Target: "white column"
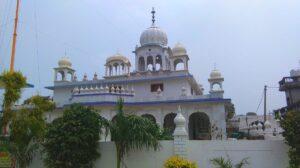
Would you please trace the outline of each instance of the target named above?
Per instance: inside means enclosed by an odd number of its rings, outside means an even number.
[[[180,106],[179,105],[178,110],[176,117],[174,118],[174,122],[176,125],[173,135],[174,136],[174,140],[173,149],[174,155],[177,155],[184,158],[187,158],[187,148],[188,138],[188,134],[186,130],[186,121],[183,115],[182,115]]]
[[[147,57],[144,57],[144,63],[145,61],[144,67],[145,65],[145,71],[149,70],[148,69],[147,61]]]
[[[188,70],[187,59],[185,57],[184,62],[184,70]]]
[[[67,74],[67,70],[62,71],[64,72],[63,77],[63,81],[66,81]]]
[[[57,81],[57,73],[58,75],[57,70],[55,70],[54,75],[54,81]]]
[[[153,56],[153,68],[156,72],[156,56]]]

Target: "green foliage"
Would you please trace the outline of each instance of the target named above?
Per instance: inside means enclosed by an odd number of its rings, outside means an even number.
[[[240,161],[240,162],[235,165],[233,163],[231,159],[227,159],[226,161],[223,157],[218,157],[220,158],[215,158],[211,160],[211,162],[215,168],[242,168],[246,166],[247,165],[249,165],[248,158],[245,158]]]
[[[234,104],[230,103],[226,103],[228,104],[225,104],[226,119],[227,120],[231,119],[235,114],[235,109]]]
[[[4,71],[1,75],[0,77],[1,83],[4,87],[5,90],[3,103],[2,107],[4,112],[1,124],[3,125],[1,126],[6,126],[12,117],[11,108],[14,104],[15,103],[20,99],[21,95],[21,89],[26,86],[26,79],[22,74],[21,72],[12,72]]]
[[[299,168],[300,166],[300,111],[289,111],[281,118],[280,123],[280,124],[284,131],[283,130],[283,135],[285,138],[286,142],[289,146],[290,147],[289,152],[289,164],[290,168]]]
[[[174,138],[172,134],[172,131],[170,129],[166,129],[164,128],[160,130],[160,133],[159,140],[173,140]]]
[[[54,120],[47,128],[44,145],[45,151],[46,156],[44,161],[47,167],[54,168],[80,168],[93,167],[93,163],[100,155],[98,148],[100,136],[99,134],[100,130],[100,124],[99,115],[95,111],[90,108],[82,106],[78,104],[73,104],[68,108],[64,110],[63,116]]]
[[[192,162],[181,157],[177,156],[173,156],[171,157],[165,161],[164,166],[164,168],[197,168],[197,166],[195,162]]]
[[[46,123],[43,117],[44,112],[53,110],[54,106],[52,102],[46,100],[39,96],[33,96],[28,103],[32,106],[24,107],[20,110],[14,111],[15,114],[11,121],[10,128],[10,133],[9,140],[7,146],[10,156],[15,160],[18,167],[23,168],[27,167],[30,164],[35,153],[39,149],[39,145],[43,140],[43,138],[46,126]]]
[[[123,111],[123,100],[119,99],[117,106],[118,113],[117,114],[114,121],[109,124],[109,128],[111,133],[111,137],[115,144],[117,152],[117,168],[120,168],[122,162],[124,163],[123,157],[127,154],[132,150],[139,150],[144,148],[158,150],[159,148],[159,138],[161,134],[159,126],[148,119],[141,117],[133,115],[125,115]]]

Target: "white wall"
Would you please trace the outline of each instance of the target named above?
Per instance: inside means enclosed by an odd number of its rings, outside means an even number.
[[[198,163],[199,168],[213,168],[210,164],[210,159],[221,156],[225,157],[229,156],[235,163],[248,156],[251,164],[248,168],[283,168],[287,167],[288,163],[287,148],[283,141],[274,141],[254,140],[250,141],[246,140],[242,140],[240,141],[188,141],[187,148],[188,146],[188,158]],[[164,161],[169,157],[173,155],[173,141],[161,141],[162,146],[161,150],[156,152],[152,151],[141,151],[131,152],[126,158],[125,162],[128,168],[162,168]],[[101,154],[101,158],[98,159],[95,164],[95,167],[100,168],[116,168],[116,158],[115,147],[113,142],[101,142],[100,148]],[[41,168],[42,166],[40,159],[35,159],[30,168]]]
[[[244,158],[249,157],[250,166],[247,167],[252,168],[286,168],[288,164],[287,147],[283,141],[279,141],[253,140],[242,140],[238,141],[189,141],[188,148],[189,149],[188,154],[188,158],[197,162],[200,168],[211,168],[210,159],[221,156],[225,157],[229,156],[233,161],[235,163],[236,163]]]

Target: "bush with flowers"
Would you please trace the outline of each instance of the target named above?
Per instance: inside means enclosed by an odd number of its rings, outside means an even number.
[[[196,163],[183,158],[179,156],[173,156],[171,157],[165,161],[164,166],[164,168],[197,168],[197,167]]]

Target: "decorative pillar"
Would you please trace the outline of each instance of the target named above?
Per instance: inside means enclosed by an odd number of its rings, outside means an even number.
[[[156,71],[156,56],[153,56],[152,60],[153,58],[153,65],[152,70],[155,71]]]
[[[64,72],[63,77],[63,81],[66,81],[67,79],[67,73],[68,75],[67,70],[62,71]]]
[[[148,58],[144,57],[144,64],[145,62],[144,67],[145,65],[144,71],[147,71],[148,70],[147,59]]]
[[[54,81],[57,81],[57,77],[58,73],[56,69],[54,75]]]
[[[173,134],[174,138],[174,145],[173,143],[174,154],[184,158],[187,158],[187,149],[188,137],[188,133],[187,133],[185,125],[186,125],[186,121],[184,117],[181,112],[181,108],[182,107],[178,106],[178,111],[176,117],[174,118],[174,122],[176,126]]]
[[[184,70],[188,70],[187,61],[186,57],[184,60]]]

